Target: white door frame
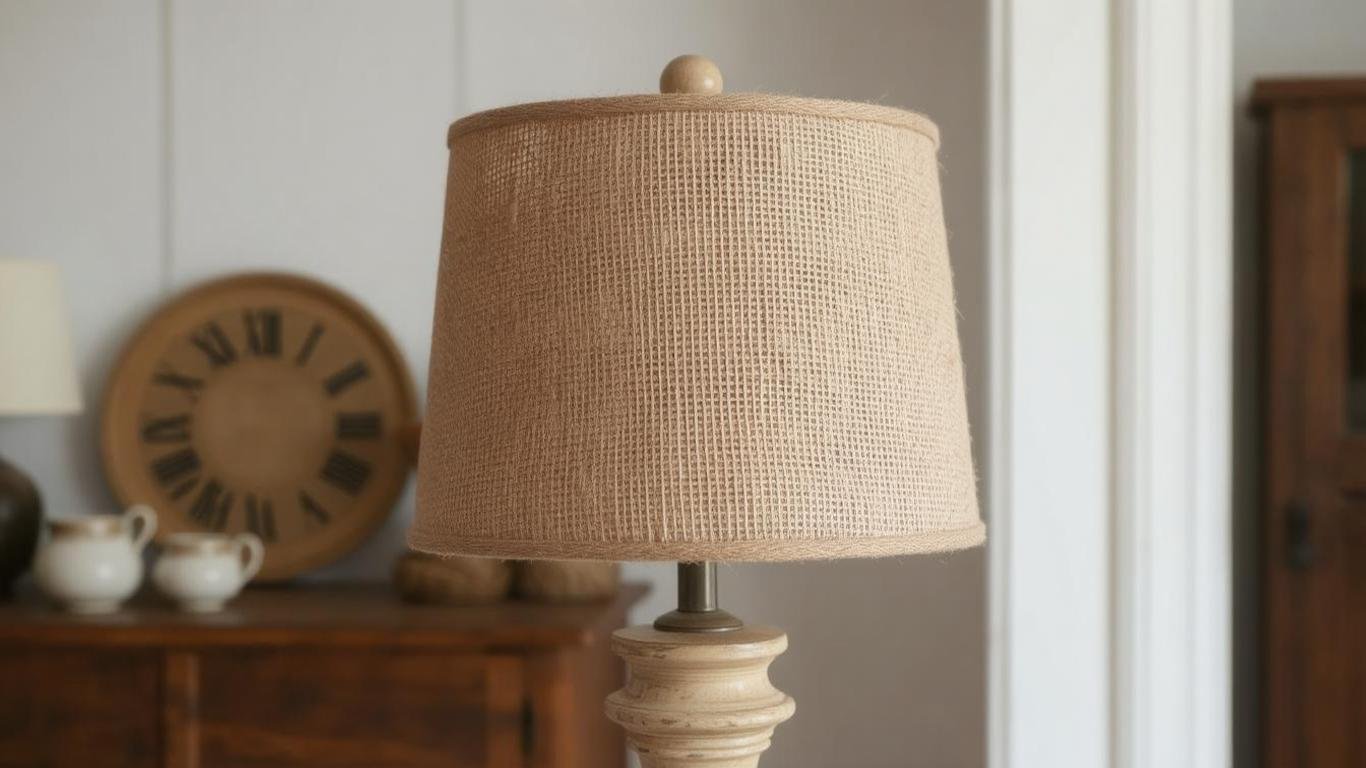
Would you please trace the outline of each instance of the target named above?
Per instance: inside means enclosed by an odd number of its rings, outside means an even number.
[[[1231,405],[1231,0],[991,0],[991,233],[990,672],[990,761],[992,768],[1206,768],[1231,765],[1230,417]]]

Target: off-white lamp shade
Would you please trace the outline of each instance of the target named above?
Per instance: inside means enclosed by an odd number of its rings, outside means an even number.
[[[664,94],[524,105],[477,114],[454,123],[449,132],[450,168],[412,546],[429,552],[523,558],[759,561],[886,555],[951,550],[981,543],[955,306],[938,177],[938,129],[924,116],[880,106],[752,94]]]
[[[51,263],[0,259],[0,416],[72,413],[81,410],[81,399],[74,368],[67,311],[59,269]]]

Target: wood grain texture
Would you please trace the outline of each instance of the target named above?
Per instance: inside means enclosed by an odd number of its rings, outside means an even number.
[[[273,649],[222,650],[203,653],[199,711],[203,764],[255,768],[320,764],[325,754],[329,765],[362,767],[382,765],[442,768],[452,765],[488,765],[488,757],[519,747],[518,706],[490,709],[489,700],[505,704],[508,697],[519,704],[522,694],[516,678],[498,674],[506,660],[498,656],[427,651],[403,652],[319,648]],[[495,683],[508,687],[495,692]]]
[[[198,704],[200,696],[199,657],[194,653],[183,651],[166,651],[163,657],[162,690],[163,750],[162,765],[166,768],[199,768],[200,733]]]
[[[1319,77],[1315,78],[1282,78],[1258,81],[1254,85],[1248,107],[1255,113],[1263,113],[1274,109],[1314,104],[1327,107],[1359,105],[1366,100],[1366,79],[1354,77]]]
[[[0,768],[103,765],[174,768],[310,768],[314,766],[487,768],[609,768],[622,765],[625,752],[621,733],[602,716],[601,700],[621,682],[621,664],[608,652],[607,637],[644,590],[631,584],[612,602],[559,606],[514,603],[466,608],[404,605],[384,589],[340,586],[302,590],[249,589],[225,614],[189,616],[157,603],[135,600],[127,612],[96,618],[77,618],[54,611],[26,596],[0,610]]]
[[[1264,127],[1266,259],[1265,479],[1262,518],[1262,751],[1264,768],[1327,768],[1366,764],[1366,734],[1360,726],[1366,716],[1366,626],[1360,608],[1366,589],[1366,558],[1361,557],[1366,528],[1361,492],[1366,476],[1366,435],[1351,430],[1348,419],[1349,337],[1366,331],[1351,324],[1348,301],[1355,292],[1348,287],[1348,188],[1347,161],[1349,152],[1366,150],[1366,81],[1277,82],[1258,84]]]
[[[360,647],[382,646],[408,648],[428,646],[465,650],[505,647],[536,648],[579,647],[595,644],[597,636],[619,627],[618,614],[645,594],[645,586],[625,585],[614,601],[597,603],[539,604],[514,601],[456,608],[405,604],[383,585],[340,585],[305,589],[247,588],[223,613],[198,615],[177,612],[147,594],[134,599],[122,612],[99,620],[59,613],[31,596],[0,607],[0,643],[16,642],[74,644],[89,647],[132,647],[170,643],[192,646],[288,646],[324,637],[329,646]]]
[[[147,650],[87,652],[78,648],[0,647],[0,765],[4,768],[60,768],[95,765],[105,768],[150,768],[158,764],[162,723],[160,715],[160,659],[157,653]]]
[[[627,685],[607,698],[606,715],[627,731],[627,739],[644,768],[754,768],[770,743],[775,727],[790,718],[796,709],[792,699],[769,683],[768,665],[787,648],[787,636],[778,629],[750,625],[731,632],[711,633],[662,632],[649,626],[634,626],[613,633],[612,650],[624,658],[630,671]]]

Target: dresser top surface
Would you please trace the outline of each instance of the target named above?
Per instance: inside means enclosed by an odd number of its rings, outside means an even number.
[[[1340,76],[1336,77],[1278,77],[1258,79],[1254,84],[1248,105],[1253,113],[1261,113],[1276,107],[1295,105],[1334,105],[1344,103],[1366,103],[1366,76]]]
[[[330,585],[248,588],[221,613],[195,615],[179,612],[152,594],[139,594],[118,613],[100,616],[78,616],[62,612],[33,593],[22,593],[11,602],[0,602],[0,643],[32,643],[45,645],[179,647],[274,645],[366,646],[468,648],[478,650],[583,646],[600,642],[622,623],[626,610],[649,590],[642,584],[624,584],[614,599],[579,603],[549,603],[513,600],[478,606],[440,606],[405,604],[388,585]]]

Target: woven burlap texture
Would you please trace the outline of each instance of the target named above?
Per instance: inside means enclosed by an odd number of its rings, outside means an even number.
[[[741,94],[724,96],[647,96],[528,105],[473,116],[452,125],[446,208],[412,546],[427,552],[525,558],[762,561],[886,555],[956,549],[982,542],[937,163],[937,130],[922,116],[885,107]]]

